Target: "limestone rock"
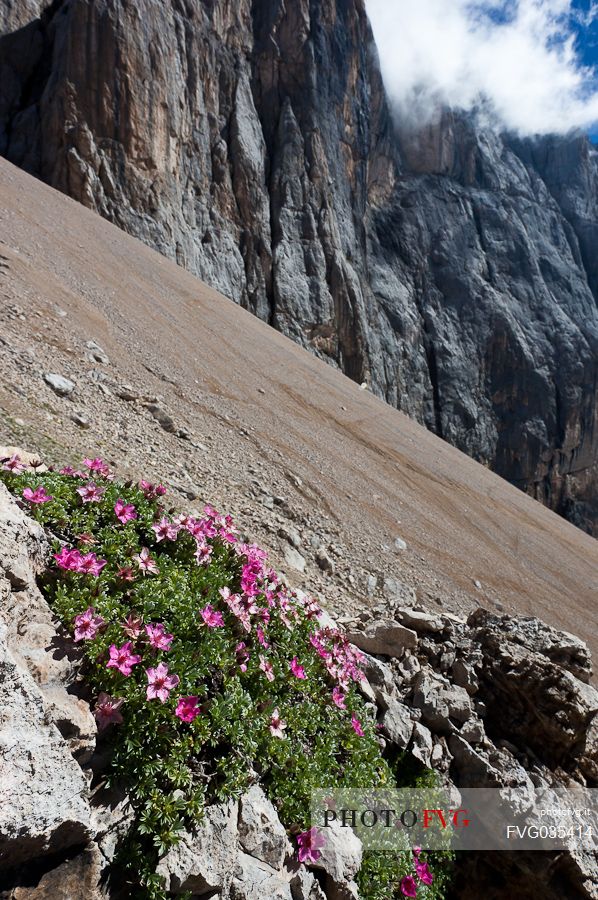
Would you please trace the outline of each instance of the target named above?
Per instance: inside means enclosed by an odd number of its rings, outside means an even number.
[[[56,726],[47,722],[43,695],[29,674],[18,667],[7,645],[6,626],[0,627],[0,689],[4,698],[0,713],[0,870],[84,843],[91,837],[90,823],[91,816],[87,795],[87,781]]]
[[[168,852],[160,861],[157,871],[165,880],[166,888],[174,893],[182,893],[189,891],[197,894],[228,891],[233,875],[232,868],[237,857],[238,839],[237,827],[238,815],[238,801],[231,801],[226,804],[210,806],[206,809],[204,820],[194,833],[184,833],[179,843]]]
[[[278,870],[282,869],[285,857],[293,851],[284,829],[272,804],[259,786],[255,785],[241,798],[238,825],[239,840],[245,852],[265,863],[272,868]]]
[[[75,390],[76,386],[74,382],[67,378],[59,374],[53,373],[44,373],[44,380],[49,387],[57,394],[62,397],[69,397]]]
[[[363,631],[348,631],[348,639],[360,649],[370,654],[377,654],[385,656],[400,658],[406,649],[414,649],[417,644],[417,633],[391,620],[384,619],[377,621],[371,621]]]

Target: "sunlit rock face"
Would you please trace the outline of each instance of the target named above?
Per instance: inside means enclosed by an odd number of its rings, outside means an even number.
[[[446,110],[417,133],[394,120],[382,84],[375,48],[362,0],[173,0],[169,3],[115,0],[67,0],[50,4],[13,0],[0,12],[0,153],[153,246],[372,390],[587,530],[598,532],[597,410],[598,350],[598,167],[594,150],[583,136],[518,140],[475,125],[470,118]]]

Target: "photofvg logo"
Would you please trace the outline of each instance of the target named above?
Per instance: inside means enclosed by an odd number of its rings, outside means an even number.
[[[349,828],[359,837],[366,849],[403,852],[414,846],[429,850],[557,850],[577,848],[590,853],[598,852],[598,790],[581,788],[570,790],[533,789],[449,789],[434,787],[421,789],[394,789],[317,791],[312,795],[311,824],[324,834]]]

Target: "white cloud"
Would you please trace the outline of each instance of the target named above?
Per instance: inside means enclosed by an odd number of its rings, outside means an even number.
[[[571,17],[581,15],[573,10],[571,0],[365,0],[380,55],[385,82],[390,96],[404,120],[421,122],[430,118],[441,104],[467,109],[490,107],[500,122],[510,129],[524,134],[568,131],[573,128],[587,128],[598,122],[598,93],[596,72],[580,64]],[[584,24],[591,22],[598,14],[598,0],[593,0]]]

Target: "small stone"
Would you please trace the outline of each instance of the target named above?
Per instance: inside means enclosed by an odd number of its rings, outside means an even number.
[[[82,429],[88,429],[90,426],[90,421],[84,414],[80,413],[75,413],[71,416],[71,420]]]
[[[399,551],[403,551],[407,549],[407,544],[402,538],[398,537],[396,537],[394,543],[395,549]]]
[[[174,420],[159,404],[149,404],[147,407],[148,410],[164,430],[169,433],[175,433],[177,430]]]
[[[300,572],[305,572],[306,561],[304,557],[293,547],[290,546],[285,549],[284,557],[287,564],[292,568]]]
[[[88,340],[85,345],[88,351],[86,356],[90,361],[94,362],[94,361],[105,365],[109,365],[110,361],[104,350],[93,340]]]
[[[43,376],[45,383],[58,395],[64,397],[70,396],[74,391],[76,387],[75,383],[63,376],[55,373],[45,373]]]
[[[316,562],[321,570],[329,574],[333,574],[335,569],[334,563],[324,548],[319,548],[315,555]]]
[[[301,537],[298,531],[292,527],[281,526],[278,530],[278,535],[289,542],[295,549],[299,550],[301,546]]]
[[[140,399],[140,395],[132,386],[128,385],[124,385],[120,386],[117,386],[115,390],[116,396],[123,400],[127,402],[131,402],[136,401]]]

